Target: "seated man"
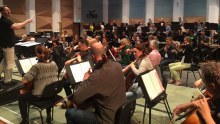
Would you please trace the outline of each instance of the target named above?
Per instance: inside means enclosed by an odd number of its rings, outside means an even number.
[[[21,90],[18,100],[18,103],[22,119],[21,123],[19,124],[28,124],[27,113],[28,101],[35,100],[41,100],[41,94],[42,94],[44,89],[47,85],[52,83],[58,80],[58,68],[55,62],[53,61],[49,61],[50,54],[49,49],[46,48],[42,45],[35,47],[36,54],[38,58],[38,63],[32,66],[30,70],[25,74],[21,82],[25,84],[25,90]],[[51,112],[50,108],[47,108],[47,123],[50,123],[51,119],[50,112]],[[32,89],[27,89],[31,87],[33,87]]]
[[[66,114],[67,124],[112,124],[114,123],[116,111],[126,102],[126,97],[125,90],[124,79],[121,67],[119,63],[108,61],[106,58],[104,47],[99,43],[95,43],[91,46],[91,50],[92,56],[95,62],[95,68],[91,74],[89,72],[84,75],[84,81],[79,85],[74,94],[73,99],[74,105],[76,108],[71,109],[67,110]],[[95,110],[95,112],[91,112],[84,110],[83,111],[82,105],[89,102],[90,104]],[[80,108],[81,105],[81,110]]]
[[[74,58],[72,58],[64,63],[66,64],[64,65],[69,65],[77,62],[88,61],[89,61],[92,68],[93,68],[94,62],[93,62],[91,53],[88,41],[84,39],[80,39],[82,40],[79,40],[78,45],[79,52],[75,53]],[[73,99],[71,95],[72,95],[71,84],[68,79],[70,78],[66,75],[65,75],[63,79],[65,81],[64,84],[64,88],[66,95],[67,96],[69,101],[71,101]],[[66,107],[64,103],[62,106],[64,107],[64,106]],[[73,106],[69,106],[69,105],[68,103],[68,107],[71,107]]]

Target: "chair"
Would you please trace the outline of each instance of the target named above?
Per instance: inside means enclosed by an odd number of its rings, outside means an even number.
[[[197,80],[195,74],[196,73],[198,73],[201,79],[201,75],[199,71],[200,67],[198,64],[191,64],[191,67],[186,69],[183,69],[183,71],[187,71],[187,77],[185,85],[187,88],[188,78],[189,73],[193,73],[195,80]],[[181,73],[181,78],[182,76],[182,71]]]
[[[130,124],[130,121],[133,114],[135,110],[136,102],[136,100],[132,101],[131,101],[125,104],[117,110],[115,117],[115,123],[113,124]]]
[[[46,86],[41,97],[42,99],[39,101],[29,101],[28,112],[28,118],[29,116],[29,112],[30,108],[32,108],[38,110],[40,114],[42,124],[43,124],[43,122],[42,111],[47,108],[52,108],[52,121],[53,119],[53,115],[54,105],[59,102],[63,100],[63,97],[58,95],[57,94],[61,92],[63,87],[62,81],[56,81]]]

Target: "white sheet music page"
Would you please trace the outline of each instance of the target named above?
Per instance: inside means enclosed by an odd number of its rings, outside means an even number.
[[[164,89],[161,82],[159,77],[156,71],[157,70],[152,70],[154,71],[150,71],[150,72],[143,75],[141,77],[145,86],[147,92],[150,98],[150,100],[153,100],[154,99],[164,91]]]
[[[29,59],[21,59],[23,60],[19,60],[19,61],[24,73],[27,73],[30,69],[32,66],[32,65]]]
[[[37,57],[31,57],[33,58],[29,58],[32,65],[32,66],[38,63]]]
[[[85,73],[88,72],[91,67],[89,61],[85,62],[80,63],[82,69],[83,75],[83,77]]]
[[[84,75],[87,71],[88,73],[89,68],[91,68],[90,63],[88,62],[82,62],[82,63],[71,65],[70,68],[73,76],[75,80],[75,82],[78,82],[83,81]]]

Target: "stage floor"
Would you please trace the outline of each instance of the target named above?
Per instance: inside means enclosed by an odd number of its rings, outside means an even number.
[[[168,84],[166,93],[167,91],[168,97],[167,95],[169,105],[170,105],[172,111],[174,109],[176,105],[181,104],[187,102],[191,100],[192,96],[196,91],[196,89],[195,88],[191,88],[192,85],[195,80],[192,74],[190,72],[188,83],[188,87],[182,86],[176,86],[169,84]],[[21,120],[21,118],[19,110],[17,101],[1,106],[0,107],[0,124],[1,124],[1,121],[7,121],[7,123],[18,124]],[[164,104],[160,103],[154,107],[152,111],[152,124],[168,124],[169,120]],[[139,105],[144,105],[144,100],[145,99],[141,98],[137,100],[137,102],[136,109],[131,121],[131,124],[142,124],[143,115],[144,107],[143,107]],[[61,109],[61,107],[60,106],[56,106],[54,112],[54,119],[52,123],[55,124],[62,124],[66,123],[65,116],[65,109]],[[30,120],[31,124],[39,124],[41,123],[40,119],[39,112],[33,109],[31,109],[30,114]],[[21,76],[15,71],[15,72],[12,79],[21,80]],[[149,110],[147,108],[146,113],[145,120],[145,124],[148,124],[148,112]],[[186,80],[186,72],[183,72],[182,81],[185,82]],[[46,124],[46,112],[43,112],[44,120]],[[65,97],[65,93],[63,90],[60,94]],[[181,122],[179,121],[174,124],[178,124]],[[199,77],[198,74],[196,74],[198,80]]]

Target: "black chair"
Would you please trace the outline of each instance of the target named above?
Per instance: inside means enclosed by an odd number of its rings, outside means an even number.
[[[132,117],[135,110],[136,102],[136,100],[129,102],[124,105],[117,110],[115,117],[115,123],[113,124],[130,124],[131,117]]]
[[[183,69],[183,71],[187,71],[187,77],[185,85],[187,88],[188,81],[188,77],[189,73],[193,73],[195,80],[196,81],[197,80],[196,77],[195,73],[198,73],[201,79],[201,75],[199,71],[200,67],[198,64],[191,64],[191,67],[186,69]],[[182,76],[182,71],[181,73],[181,78]]]
[[[40,114],[42,124],[43,124],[43,120],[42,113],[43,110],[48,108],[52,109],[52,121],[53,119],[53,115],[54,105],[59,102],[62,101],[63,101],[63,97],[58,95],[58,93],[60,93],[62,91],[63,85],[62,81],[56,81],[46,86],[41,97],[41,100],[37,101],[29,101],[28,112],[28,118],[29,116],[29,112],[30,108],[32,108],[38,110]],[[65,100],[64,101],[65,103]]]

